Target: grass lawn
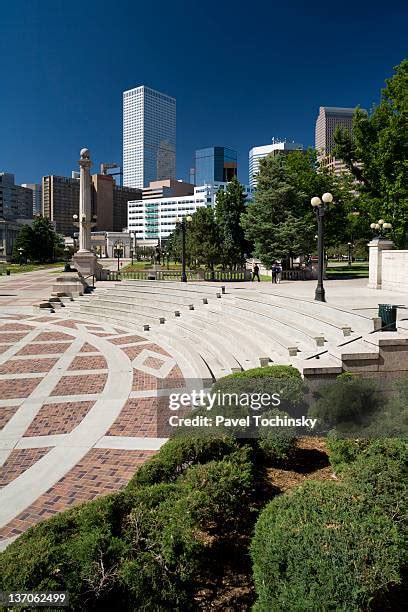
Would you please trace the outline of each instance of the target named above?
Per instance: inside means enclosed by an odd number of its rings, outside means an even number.
[[[368,277],[369,273],[369,267],[368,262],[354,262],[351,267],[347,264],[343,265],[331,265],[330,261],[326,269],[326,274],[328,279],[345,279],[360,278],[364,278]]]
[[[60,268],[64,266],[66,262],[55,262],[53,263],[41,264],[37,264],[33,263],[20,265],[21,264],[0,264],[0,274],[6,274],[6,270],[10,270],[10,274],[29,272],[39,270],[51,269],[56,268]]]
[[[131,263],[121,268],[121,272],[134,272],[144,270],[151,270],[154,268],[154,264],[144,261],[135,261],[132,266]],[[169,262],[169,266],[161,264],[158,269],[163,270],[181,270],[181,264],[174,262]]]

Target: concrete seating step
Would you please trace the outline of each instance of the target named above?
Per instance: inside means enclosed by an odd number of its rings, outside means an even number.
[[[249,309],[255,312],[269,313],[290,327],[294,327],[312,338],[318,346],[321,345],[316,339],[323,338],[323,342],[341,342],[344,338],[342,327],[334,323],[330,323],[322,320],[315,315],[295,310],[286,305],[269,302],[262,302],[259,307],[259,301],[246,298],[231,299],[228,297],[223,303],[230,301],[236,305],[245,308],[249,305]],[[355,338],[355,334],[351,334]]]
[[[244,370],[250,367],[258,367],[260,364],[259,358],[264,356],[263,352],[250,337],[238,329],[240,328],[234,328],[227,325],[220,324],[220,321],[213,321],[200,317],[189,317],[180,319],[177,324],[182,327],[187,326],[195,329],[199,332],[200,336],[205,336],[217,341],[221,340],[222,346],[229,351],[240,364]]]

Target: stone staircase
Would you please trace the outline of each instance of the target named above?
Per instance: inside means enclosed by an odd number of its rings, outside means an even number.
[[[408,340],[407,331],[395,333],[374,333],[374,324],[371,318],[318,302],[277,295],[266,291],[203,283],[159,281],[137,281],[121,281],[110,287],[97,288],[93,294],[81,296],[73,301],[66,298],[64,314],[124,326],[155,342],[165,344],[188,359],[202,378],[216,379],[229,373],[269,364],[291,364],[299,368],[306,377],[314,378],[335,376],[345,369],[366,372],[381,370],[381,342],[388,338],[389,342]]]

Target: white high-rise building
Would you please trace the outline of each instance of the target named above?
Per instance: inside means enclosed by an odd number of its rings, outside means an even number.
[[[124,186],[139,188],[147,187],[151,181],[166,179],[174,179],[176,175],[176,99],[143,85],[133,89],[123,92],[123,182]]]
[[[136,240],[141,244],[151,241],[155,243],[167,239],[176,226],[176,220],[187,215],[191,215],[200,207],[215,207],[217,191],[226,189],[228,184],[223,182],[217,182],[210,184],[194,187],[194,193],[187,195],[137,200],[128,202],[128,231],[134,232]],[[247,201],[252,200],[252,191],[249,186],[243,186]]]
[[[259,171],[260,160],[268,155],[286,154],[295,150],[303,150],[303,145],[298,143],[282,141],[278,142],[274,140],[271,144],[262,146],[253,147],[249,153],[249,184],[252,190],[256,188],[257,180],[256,176]]]

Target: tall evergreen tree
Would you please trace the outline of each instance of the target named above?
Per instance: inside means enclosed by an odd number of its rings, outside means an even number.
[[[250,251],[250,245],[247,240],[241,223],[241,217],[246,209],[246,195],[241,184],[235,176],[228,184],[225,191],[219,190],[216,197],[215,216],[217,224],[219,228],[221,243],[221,261],[223,266],[232,268],[243,265],[245,261],[245,255]]]
[[[395,69],[394,75],[386,81],[386,85],[382,92],[380,104],[367,113],[358,108],[354,114],[352,135],[341,129],[336,130],[334,137],[336,145],[334,152],[337,157],[343,159],[357,181],[354,188],[360,193],[359,209],[366,218],[367,226],[382,217],[393,224],[393,238],[400,248],[408,246],[408,60],[404,59]]]
[[[247,239],[253,241],[255,247],[254,254],[269,268],[276,259],[287,261],[315,250],[316,220],[309,200],[315,195],[321,196],[325,192],[330,191],[334,196],[335,203],[327,214],[325,236],[327,245],[344,241],[347,233],[346,210],[353,198],[349,190],[345,189],[341,180],[326,172],[318,171],[315,152],[311,151],[305,153],[298,151],[287,155],[269,156],[261,160],[254,201],[248,207],[246,212],[242,217],[242,223]]]

